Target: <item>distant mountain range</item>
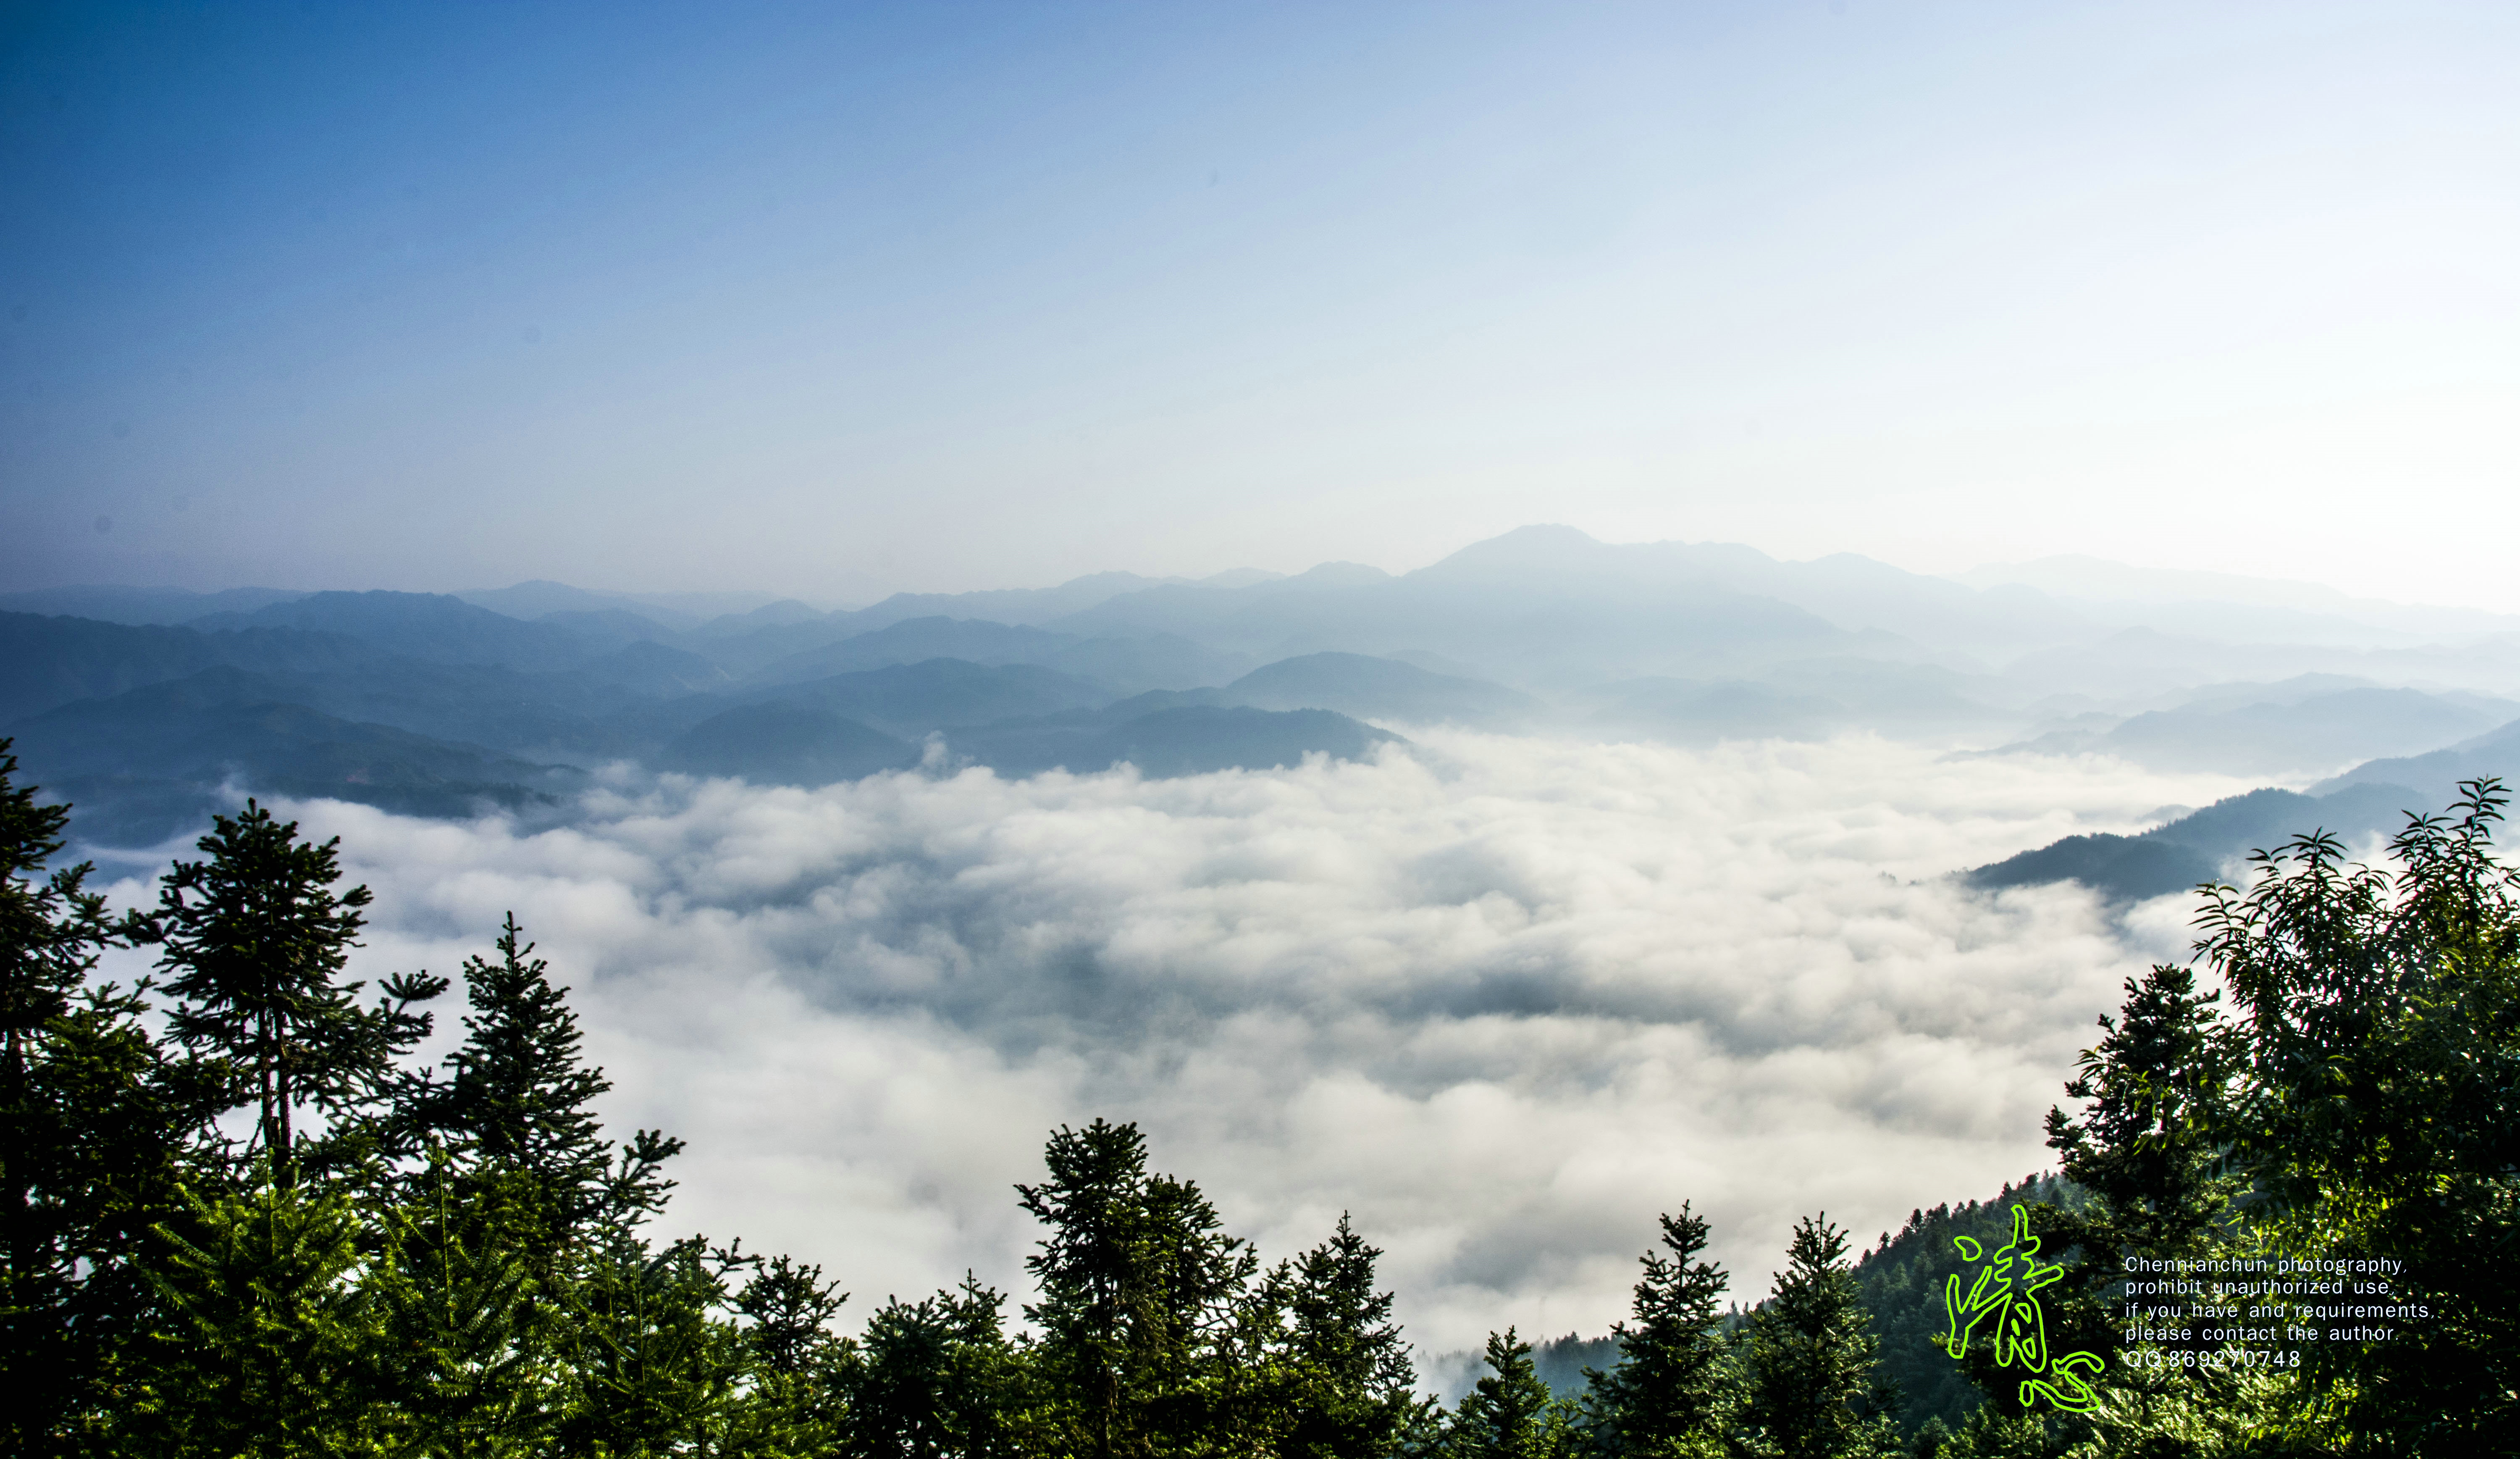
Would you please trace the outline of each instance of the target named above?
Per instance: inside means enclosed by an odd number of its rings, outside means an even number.
[[[103,843],[150,843],[199,823],[231,790],[343,798],[424,815],[554,804],[598,764],[631,758],[664,771],[810,786],[921,765],[989,764],[1012,775],[1131,763],[1149,776],[1292,765],[1313,754],[1357,758],[1399,737],[1319,704],[1296,704],[1307,681],[1323,680],[1321,699],[1427,719],[1520,709],[1526,697],[1389,660],[1278,664],[1250,686],[1125,692],[1239,666],[1181,640],[1093,640],[1008,625],[915,619],[861,636],[857,647],[810,664],[789,654],[740,679],[720,661],[653,636],[627,641],[604,612],[564,608],[529,623],[442,595],[315,594],[182,626],[115,624],[72,617],[0,614],[9,735],[28,777],[80,806],[79,833]],[[1097,680],[1032,662],[910,656],[944,645],[1017,661],[1026,653],[1110,673]],[[840,662],[879,666],[822,672]]]
[[[896,597],[842,612],[758,594],[638,596],[539,581],[469,594],[70,588],[0,597],[0,735],[15,735],[28,774],[83,800],[82,832],[140,840],[173,832],[233,788],[334,795],[433,813],[551,802],[593,767],[625,759],[667,771],[810,786],[911,766],[1091,773],[1125,761],[1153,776],[1357,755],[1432,726],[1688,743],[1872,732],[1976,753],[2106,753],[2156,766],[2424,792],[2454,771],[2504,766],[2520,715],[2520,622],[2361,603],[2305,586],[2155,580],[2105,565],[2026,565],[1971,586],[1847,556],[1791,564],[1727,544],[1604,545],[1567,527],[1519,528],[1406,575],[1333,563],[1291,576],[1240,571],[1195,582],[1104,572],[1049,588]],[[2188,874],[2222,854],[2211,835],[2167,829],[1982,871],[1982,886],[2055,872],[2124,889]],[[2190,589],[2228,595],[2153,622]],[[2273,635],[2255,639],[2208,631],[2243,619]]]

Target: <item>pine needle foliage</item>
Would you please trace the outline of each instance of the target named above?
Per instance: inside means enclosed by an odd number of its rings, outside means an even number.
[[[1575,1447],[1574,1405],[1556,1398],[1533,1366],[1531,1345],[1510,1326],[1505,1333],[1488,1335],[1484,1357],[1489,1371],[1460,1402],[1449,1424],[1444,1448],[1445,1459],[1562,1459]]]
[[[1376,1268],[1381,1253],[1357,1234],[1344,1211],[1331,1238],[1271,1272],[1265,1303],[1284,1319],[1273,1345],[1283,1386],[1274,1400],[1283,1418],[1278,1452],[1306,1459],[1350,1459],[1391,1452],[1425,1416],[1414,1392],[1415,1374],[1404,1334],[1392,1318],[1393,1295],[1377,1289]]]
[[[1050,1178],[1039,1186],[1017,1186],[1021,1207],[1047,1228],[1040,1251],[1026,1262],[1042,1295],[1024,1313],[1043,1332],[1035,1354],[1066,1450],[1099,1459],[1206,1450],[1202,1439],[1230,1430],[1238,1383],[1229,1358],[1242,1299],[1258,1265],[1246,1243],[1225,1234],[1215,1209],[1194,1184],[1148,1171],[1144,1137],[1135,1126],[1097,1119],[1083,1129],[1058,1128],[1045,1152]]]
[[[383,1446],[394,1455],[502,1458],[542,1452],[554,1423],[553,1396],[557,1374],[551,1307],[533,1300],[538,1288],[511,1231],[462,1203],[445,1156],[431,1159],[419,1202],[387,1212],[383,1249],[374,1260],[367,1289],[375,1307],[380,1339],[366,1380],[371,1402],[386,1420]]]
[[[1877,1344],[1847,1257],[1849,1238],[1823,1214],[1799,1220],[1793,1232],[1786,1268],[1778,1273],[1771,1298],[1749,1315],[1740,1340],[1743,1384],[1738,1445],[1744,1452],[1780,1459],[1863,1459],[1896,1452],[1895,1394],[1876,1373]]]
[[[968,1275],[961,1287],[911,1302],[891,1300],[870,1317],[853,1361],[842,1369],[840,1387],[845,1412],[843,1453],[860,1459],[1002,1459],[1041,1451],[1037,1404],[1042,1400],[1023,1357],[1003,1328],[1004,1297]]]
[[[1634,1289],[1632,1316],[1612,1329],[1620,1359],[1609,1372],[1588,1370],[1584,1427],[1593,1452],[1628,1456],[1698,1456],[1718,1453],[1732,1422],[1741,1378],[1724,1329],[1723,1299],[1730,1279],[1720,1266],[1701,1258],[1710,1239],[1709,1224],[1685,1203],[1679,1213],[1661,1215],[1662,1249],[1641,1257],[1644,1273]]]
[[[196,1058],[213,1060],[232,1076],[228,1107],[256,1112],[242,1161],[259,1162],[282,1187],[295,1184],[303,1164],[343,1167],[373,1150],[383,1126],[372,1117],[407,1073],[396,1061],[430,1031],[428,1017],[408,1010],[444,990],[447,981],[425,974],[388,977],[375,1007],[357,1003],[364,984],[341,979],[373,894],[363,885],[338,892],[338,840],[313,844],[250,800],[243,815],[213,817],[213,830],[198,843],[207,860],[176,863],[162,880],[159,906],[141,924],[145,939],[161,946],[169,1031]],[[309,1107],[343,1128],[301,1130],[300,1111]]]
[[[647,1129],[616,1151],[608,1145],[594,1105],[613,1087],[601,1069],[586,1064],[577,1017],[511,912],[503,921],[491,957],[469,957],[461,970],[469,1011],[462,1020],[466,1039],[446,1060],[449,1077],[413,1101],[405,1119],[423,1141],[445,1147],[468,1201],[498,1208],[526,1248],[546,1254],[545,1271],[607,1227],[639,1223],[661,1208],[672,1187],[660,1168],[683,1143]]]
[[[137,1400],[127,1434],[148,1450],[172,1456],[248,1456],[251,1459],[303,1459],[360,1452],[374,1444],[376,1412],[367,1399],[364,1368],[378,1345],[377,1308],[359,1283],[361,1219],[349,1197],[266,1182],[240,1194],[191,1201],[186,1230],[165,1229],[169,1259],[150,1276],[163,1302],[167,1325],[155,1339],[160,1357]]]

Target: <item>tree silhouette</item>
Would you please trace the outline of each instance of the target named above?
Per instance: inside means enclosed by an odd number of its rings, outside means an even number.
[[[146,939],[162,945],[169,1032],[197,1056],[219,1060],[235,1077],[230,1106],[257,1111],[245,1155],[267,1160],[271,1179],[284,1186],[295,1183],[302,1161],[297,1112],[308,1105],[326,1117],[376,1116],[403,1074],[395,1060],[428,1032],[428,1020],[408,1009],[444,991],[447,980],[421,975],[388,977],[375,1008],[358,1006],[363,983],[340,980],[372,895],[363,885],[338,893],[338,839],[319,845],[298,841],[295,822],[280,823],[252,800],[243,816],[214,816],[212,832],[198,843],[207,861],[176,863],[162,879],[159,905],[147,922]],[[372,1120],[362,1129],[327,1133],[374,1137],[378,1127]]]

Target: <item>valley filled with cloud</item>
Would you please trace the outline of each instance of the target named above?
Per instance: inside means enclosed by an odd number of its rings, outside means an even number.
[[[1761,1295],[1794,1216],[1823,1209],[1868,1238],[1921,1206],[1978,1196],[2048,1163],[2039,1121],[2125,978],[2182,944],[2181,898],[2115,914],[2076,884],[1973,891],[1948,874],[2079,832],[2135,830],[2166,802],[2201,803],[2246,787],[2232,776],[2150,772],[2097,756],[1958,760],[1868,735],[1689,749],[1417,729],[1369,759],[1148,780],[1130,769],[1006,779],[985,768],[903,771],[809,790],[612,769],[559,821],[419,819],[328,799],[287,804],[378,896],[356,974],[455,969],[513,908],[584,1013],[613,1129],[658,1125],[691,1141],[667,1222],[819,1260],[867,1301],[979,1276],[1019,1293],[1033,1227],[1012,1201],[1051,1126],[1103,1117],[1142,1123],[1158,1166],[1199,1181],[1271,1259],[1320,1241],[1344,1209],[1380,1246],[1412,1338],[1425,1350],[1474,1346],[1489,1328],[1597,1333],[1619,1315],[1657,1213],[1693,1201],[1745,1299]]]

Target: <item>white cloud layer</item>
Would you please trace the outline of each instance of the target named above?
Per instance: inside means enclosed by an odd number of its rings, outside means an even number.
[[[1685,751],[1423,732],[1377,762],[1142,782],[1132,775],[886,777],[812,792],[669,779],[616,784],[562,828],[414,820],[329,801],[292,807],[378,894],[361,971],[454,970],[512,907],[567,984],[616,1088],[606,1109],[616,1129],[656,1124],[692,1141],[668,1223],[820,1261],[870,1304],[978,1274],[1018,1293],[1033,1233],[1010,1187],[1037,1176],[1045,1132],[1099,1116],[1141,1122],[1158,1167],[1197,1180],[1271,1259],[1321,1240],[1344,1208],[1379,1246],[1413,1339],[1426,1349],[1472,1347],[1490,1328],[1597,1333],[1621,1314],[1657,1213],[1693,1200],[1744,1297],[1762,1292],[1795,1216],[1824,1208],[1867,1240],[1916,1206],[1975,1197],[2047,1163],[2039,1120],[2124,979],[2178,939],[2175,908],[2146,908],[2139,947],[2070,888],[1970,895],[1941,877],[2077,831],[2132,829],[2163,802],[2201,803],[2243,787],[2217,777],[2155,775],[2103,759],[1938,761],[1927,752],[1871,740]]]

